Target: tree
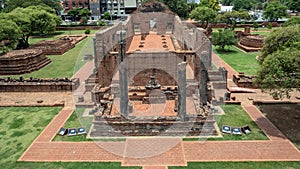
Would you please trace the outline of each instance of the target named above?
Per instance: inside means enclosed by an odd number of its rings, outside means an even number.
[[[61,13],[59,12],[63,10],[61,3],[61,0],[42,0],[43,3],[56,11],[56,15],[57,14]]]
[[[193,11],[193,10],[199,6],[197,3],[191,2],[192,3],[188,3],[189,8],[189,12]]]
[[[76,8],[74,8],[72,9],[67,12],[67,16],[68,15],[72,17],[72,21],[76,21],[76,19],[79,15],[80,9]]]
[[[47,6],[42,6],[38,5],[40,6],[31,6],[27,7],[27,9],[31,9],[36,11],[40,11],[43,10],[49,13],[54,20],[55,20],[56,24],[56,26],[60,25],[62,21],[61,17],[60,17],[56,15],[56,11],[53,9]]]
[[[109,20],[110,18],[110,13],[108,12],[104,12],[103,17],[104,19]]]
[[[266,7],[265,11],[263,12],[264,18],[268,20],[269,21],[273,22],[278,20],[280,18],[288,16],[287,11],[286,13],[287,7],[283,5],[278,1],[271,1],[273,2],[269,2]]]
[[[86,8],[84,8],[80,10],[78,15],[80,18],[82,23],[85,24],[87,23],[88,18],[91,14],[91,12]]]
[[[27,14],[30,15],[32,30],[32,31],[36,31],[43,35],[43,34],[47,34],[55,32],[56,24],[54,17],[49,13],[43,10],[39,11],[33,10],[28,9],[30,10],[26,10]]]
[[[51,8],[55,10],[57,14],[62,10],[62,7],[60,3],[60,0],[8,0],[7,3],[7,7],[8,11],[11,11],[19,7],[21,8],[25,8],[31,6],[38,6],[38,5],[42,6],[46,6]]]
[[[300,12],[300,1],[298,0],[287,0],[287,3],[286,4],[289,10],[292,10],[293,12],[298,11],[296,12]]]
[[[177,1],[171,0],[162,0],[162,2],[168,6],[170,10],[176,13],[177,13],[178,16],[183,18],[187,18],[189,15],[189,9],[190,9],[188,4],[186,0],[175,0]]]
[[[191,5],[190,7],[186,0],[144,0],[143,3],[149,2],[153,2],[158,1],[163,3],[168,6],[168,7],[172,12],[176,13],[179,17],[183,18],[187,18],[189,15],[189,11],[190,13]]]
[[[249,16],[248,12],[244,11],[230,11],[232,12],[227,12],[223,13],[220,15],[218,15],[217,19],[218,21],[226,23],[233,31],[235,29],[236,23],[239,20],[247,20],[251,19],[250,14]]]
[[[262,64],[267,56],[277,51],[281,51],[287,48],[293,48],[300,49],[300,27],[299,25],[297,26],[291,26],[278,29],[272,31],[267,37],[264,42],[264,44],[262,49],[261,54],[259,58],[259,63]]]
[[[271,95],[275,98],[279,98],[290,97],[290,92],[294,90],[300,91],[300,52],[299,48],[287,48],[284,50],[279,50],[267,56],[259,69],[257,79],[256,77],[255,83],[259,84],[263,91],[269,90]]]
[[[44,3],[40,0],[8,0],[7,3],[7,7],[8,11],[12,11],[17,8],[25,8],[31,6],[44,5]]]
[[[223,51],[225,48],[225,46],[228,46],[237,44],[237,40],[234,36],[233,32],[229,29],[224,29],[222,32],[221,28],[218,33],[213,33],[212,36],[212,41],[213,45],[219,46]]]
[[[201,6],[210,8],[217,12],[220,10],[219,1],[220,0],[201,0],[200,5]]]
[[[0,54],[5,53],[10,50],[13,49],[15,49],[18,43],[19,38],[21,37],[21,33],[18,27],[13,21],[9,20],[0,19]]]
[[[239,11],[240,10],[250,10],[252,8],[253,4],[251,1],[247,0],[248,1],[242,0],[234,0],[233,3],[233,10]]]
[[[253,25],[254,30],[258,30],[259,26],[260,25],[256,22],[254,22]]]
[[[17,8],[13,10],[13,11],[9,13],[3,14],[0,17],[0,19],[9,20],[13,21],[21,31],[21,38],[19,39],[19,43],[17,48],[25,48],[29,47],[29,45],[28,41],[30,36],[35,32],[39,32],[42,34],[47,33],[45,34],[55,31],[56,25],[57,24],[56,19],[57,16],[48,12],[37,6],[38,7]]]
[[[296,17],[292,17],[285,22],[285,26],[297,25],[298,24],[299,26],[300,22],[300,16],[294,16]]]
[[[213,9],[206,7],[198,7],[194,9],[190,14],[190,18],[192,18],[193,19],[201,22],[201,27],[205,29],[207,28],[209,22],[213,22],[217,15],[217,11],[216,13]]]
[[[229,6],[232,5],[233,1],[234,0],[222,0],[222,4],[225,6]]]

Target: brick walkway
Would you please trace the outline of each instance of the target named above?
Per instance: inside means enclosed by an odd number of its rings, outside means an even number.
[[[66,161],[89,162],[121,162],[123,166],[144,166],[143,169],[164,169],[168,166],[186,166],[187,162],[206,161],[300,161],[300,152],[256,107],[248,103],[242,104],[244,108],[250,116],[265,133],[270,140],[262,141],[207,141],[203,142],[195,141],[190,141],[182,142],[180,138],[129,138],[124,142],[53,142],[51,141],[58,130],[70,116],[73,111],[72,106],[64,108],[49,124],[44,130],[27,149],[18,161]],[[229,72],[234,73],[232,67]],[[80,77],[85,75],[75,75]],[[222,63],[226,68],[226,64]],[[217,57],[215,54],[213,57]]]

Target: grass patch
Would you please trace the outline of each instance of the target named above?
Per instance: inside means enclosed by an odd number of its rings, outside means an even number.
[[[268,140],[268,139],[256,124],[242,108],[240,105],[225,105],[222,107],[225,113],[225,115],[218,115],[214,116],[217,122],[218,122],[218,126],[221,130],[222,125],[227,125],[239,127],[246,125],[248,125],[251,129],[252,130],[250,134],[246,135],[245,134],[241,135],[242,136],[236,135],[224,134],[222,138],[208,138],[208,140],[214,141],[229,140]],[[182,140],[187,141],[197,141],[200,139],[198,138],[185,138]]]
[[[257,63],[256,57],[259,53],[256,52],[252,53],[245,53],[233,46],[227,47],[227,50],[224,51],[217,47],[213,46],[213,51],[220,57],[228,64],[234,69],[238,72],[243,72],[248,75],[255,75],[257,70],[258,70],[259,66],[258,61]]]
[[[251,31],[251,34],[258,34],[264,36],[268,36],[270,33],[270,31]]]
[[[169,167],[169,169],[214,169],[218,168],[227,169],[259,169],[257,168],[264,169],[296,169],[300,167],[300,162],[189,162],[187,167]]]
[[[1,146],[0,153],[1,159],[0,164],[0,168],[14,168],[13,165],[10,167],[5,166],[8,164],[16,164],[16,161],[31,143],[39,134],[40,132],[50,121],[60,110],[62,108],[54,107],[19,107],[15,108],[14,107],[10,108],[0,108],[0,115],[3,120],[0,126],[0,132],[2,136],[0,138],[0,148]],[[41,117],[46,119],[43,124],[39,127],[33,127],[33,125],[39,121]]]
[[[84,117],[82,116],[85,109],[83,108],[77,108],[75,112],[73,112],[73,113],[67,121],[64,126],[66,128],[75,128],[82,127],[80,126],[86,127],[86,129],[88,132],[90,128],[92,123],[93,117]],[[114,141],[124,141],[127,139],[125,138],[112,138],[94,139],[88,139],[87,140],[86,135],[82,135],[70,136],[71,137],[66,136],[62,136],[56,135],[53,141],[72,141],[76,142],[85,141],[99,141],[103,142]]]
[[[59,39],[59,37],[66,35],[66,36],[69,35],[84,35],[84,31],[86,30],[74,30],[68,31],[70,30],[67,30],[63,31],[57,31],[54,33],[49,35],[41,36],[40,37],[37,33],[36,35],[29,38],[29,44],[32,45],[33,45],[41,41],[46,40],[55,40]],[[100,30],[91,30],[91,33],[89,34],[94,34]]]
[[[86,130],[89,131],[93,118],[94,117],[82,117],[84,110],[83,108],[77,108],[75,112],[73,112],[69,119],[67,121],[64,126],[66,128],[71,128],[86,127]],[[57,135],[54,139],[54,141],[93,141],[89,139],[86,139],[86,135],[78,135],[69,137],[67,136],[61,136]]]
[[[93,54],[93,50],[92,47],[93,43],[91,37],[88,37],[75,46],[75,47],[64,54],[62,55],[52,55],[46,56],[52,60],[52,63],[51,63],[45,67],[37,71],[35,71],[29,74],[27,74],[19,75],[25,78],[33,77],[36,78],[63,78],[67,77],[70,78],[87,62],[83,60],[83,59],[86,54]],[[20,76],[11,76],[17,78]]]
[[[33,162],[17,162],[17,160],[32,142],[52,119],[61,109],[57,107],[11,107],[9,108],[0,108],[0,116],[3,120],[0,126],[0,154],[1,158],[0,163],[0,168],[7,168],[22,169],[26,168],[47,169],[59,168],[62,169],[85,168],[104,168],[108,169],[127,168],[125,167],[121,167],[121,163],[112,162],[100,163],[91,163],[75,162],[71,163],[67,162],[55,162],[51,163]],[[13,129],[9,129],[10,124],[12,124],[18,116],[19,119],[23,119],[23,124]],[[129,168],[142,168],[140,167],[126,167]],[[36,127],[32,126],[36,125]]]

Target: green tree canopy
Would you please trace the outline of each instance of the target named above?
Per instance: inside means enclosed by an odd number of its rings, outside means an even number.
[[[193,20],[200,21],[201,23],[201,27],[205,29],[207,28],[209,22],[213,22],[217,15],[217,12],[210,8],[206,7],[198,7],[194,9],[190,14],[190,18],[195,19]]]
[[[247,20],[251,19],[251,18],[248,12],[246,11],[233,11],[229,12],[225,12],[220,15],[217,15],[219,16],[215,19],[219,21],[219,22],[223,22],[225,23],[229,26],[230,26],[232,30],[234,30],[236,25],[236,22],[239,20]]]
[[[21,37],[21,33],[17,25],[13,21],[9,20],[0,19],[0,54],[5,53],[10,50],[13,49],[15,49],[18,43],[19,38]]]
[[[200,6],[207,7],[212,9],[217,12],[220,10],[219,1],[220,0],[201,0],[200,2]]]
[[[19,29],[21,32],[21,37],[19,41],[18,48],[25,48],[29,47],[28,38],[35,32],[39,32],[42,34],[46,34],[50,33],[54,31],[56,27],[58,18],[55,14],[51,13],[48,12],[43,9],[45,7],[41,7],[37,6],[36,7],[18,8],[15,9],[11,12],[0,15],[0,19],[9,20],[13,21],[17,26],[16,29]]]
[[[279,98],[290,97],[289,93],[294,90],[300,91],[300,50],[295,48],[287,48],[284,50],[279,50],[267,56],[261,66],[256,79],[256,83],[258,83],[263,91],[269,90],[271,95],[275,98]]]
[[[77,20],[76,19],[79,15],[80,10],[81,9],[75,8],[72,9],[67,12],[67,15],[71,16],[73,21]]]
[[[273,30],[265,40],[264,45],[262,49],[261,56],[259,57],[260,63],[261,64],[263,63],[265,58],[269,55],[273,53],[273,52],[285,50],[287,48],[293,48],[300,49],[300,27],[299,25],[297,26],[293,26],[281,28]]]
[[[295,11],[300,12],[300,1],[298,0],[287,0],[286,4],[289,10],[291,10],[295,12]]]
[[[38,5],[42,6],[46,6],[50,7],[56,11],[56,13],[57,13],[62,10],[61,3],[60,5],[60,0],[8,0],[7,3],[7,7],[8,11],[11,11],[17,8],[25,8],[31,6],[38,6]]]
[[[297,25],[298,24],[299,26],[300,22],[300,16],[294,16],[296,17],[292,17],[285,22],[285,26]]]
[[[177,1],[171,0],[162,0],[163,3],[167,5],[172,12],[177,13],[178,16],[183,18],[187,18],[189,15],[189,9],[190,9],[188,4],[186,0],[175,0]]]
[[[229,29],[224,29],[223,32],[220,28],[218,32],[219,33],[213,33],[212,36],[212,41],[213,45],[220,46],[223,51],[227,45],[228,46],[237,44],[237,40],[234,36],[233,32]]]
[[[253,5],[252,1],[248,0],[244,1],[246,0],[234,0],[233,3],[233,10],[239,11],[240,10],[250,10],[253,6]]]
[[[285,17],[288,15],[286,11],[287,9],[287,7],[283,5],[278,1],[272,1],[267,4],[266,8],[263,13],[265,19],[266,19],[271,22],[276,21],[280,18]]]

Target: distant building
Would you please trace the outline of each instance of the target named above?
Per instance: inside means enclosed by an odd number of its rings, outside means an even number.
[[[72,9],[75,8],[80,8],[78,9],[85,8],[89,8],[89,0],[63,0],[62,3],[64,11],[64,13],[67,13],[67,11]]]
[[[122,16],[127,15],[135,11],[138,6],[141,5],[141,0],[62,0],[62,5],[64,10],[63,15],[66,15],[68,10],[75,8],[88,8],[91,12],[91,18],[92,20],[96,20],[101,19],[101,17],[105,12],[109,12],[112,16],[116,16],[118,17]]]
[[[233,10],[233,6],[224,6],[220,4],[220,11],[218,12],[231,12]]]
[[[200,0],[187,0],[188,3],[195,3],[199,4],[200,2]]]
[[[114,16],[118,16],[118,17],[130,14],[137,9],[137,7],[141,5],[141,0],[98,0],[98,5],[99,3],[100,9],[101,16],[102,16],[104,12],[108,12],[112,15]],[[99,2],[99,1],[101,1],[100,5]]]

